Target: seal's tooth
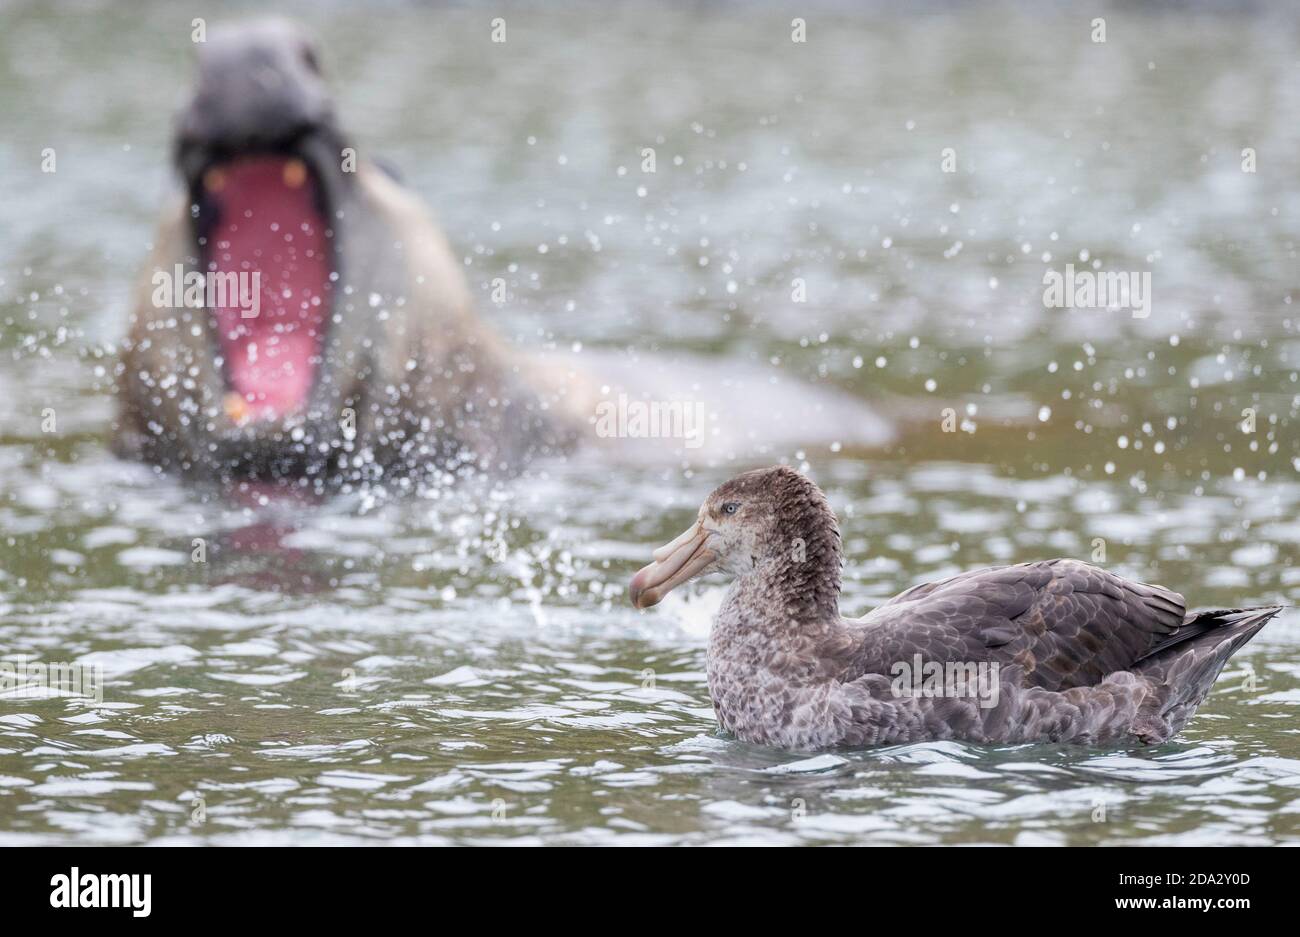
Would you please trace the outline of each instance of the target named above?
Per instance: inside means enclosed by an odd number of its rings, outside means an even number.
[[[223,400],[223,409],[228,418],[237,425],[243,425],[251,416],[251,409],[242,394],[233,391],[226,394]]]
[[[305,164],[299,159],[291,159],[284,164],[282,177],[286,186],[296,189],[302,186],[306,180],[307,172]]]

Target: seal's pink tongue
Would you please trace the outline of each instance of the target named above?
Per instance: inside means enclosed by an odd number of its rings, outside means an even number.
[[[330,254],[325,220],[317,210],[313,179],[301,160],[277,157],[245,158],[208,171],[203,182],[218,211],[205,251],[208,271],[239,274],[248,291],[243,297],[236,292],[214,308],[229,384],[247,406],[237,407],[242,414],[265,419],[291,412],[305,403],[311,387],[323,339],[330,303]],[[258,289],[252,290],[255,273]]]

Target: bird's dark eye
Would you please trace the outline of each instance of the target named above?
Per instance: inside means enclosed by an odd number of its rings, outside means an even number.
[[[722,512],[727,515],[731,515],[736,513],[740,505],[736,502],[727,502],[722,505]]]

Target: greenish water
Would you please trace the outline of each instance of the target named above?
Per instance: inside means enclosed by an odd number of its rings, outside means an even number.
[[[808,466],[839,512],[848,557],[843,611],[856,615],[911,584],[983,565],[1104,551],[1108,568],[1184,591],[1193,606],[1231,606],[1300,599],[1300,321],[1295,304],[1300,203],[1300,25],[1292,12],[1106,11],[1107,43],[1090,42],[1091,10],[932,6],[919,13],[808,8],[808,44],[793,44],[783,8],[579,7],[544,14],[506,7],[508,42],[487,42],[493,11],[311,8],[344,121],[436,208],[491,321],[522,346],[694,353],[836,385],[900,419],[902,436],[884,451],[789,450],[781,457]],[[491,487],[354,492],[323,502],[187,485],[107,454],[109,348],[124,332],[128,288],[168,189],[167,134],[189,81],[191,9],[36,6],[0,5],[0,437],[0,659],[102,663],[104,700],[0,698],[0,842],[1085,843],[1280,843],[1300,840],[1300,618],[1289,610],[1235,658],[1187,732],[1158,749],[983,748],[945,742],[811,757],[761,750],[718,735],[703,679],[705,635],[722,586],[710,581],[643,614],[626,605],[626,580],[734,467],[686,472],[586,452]],[[1043,309],[1043,271],[1091,264],[1152,273],[1152,312]],[[486,296],[493,277],[506,276],[516,302],[497,309]],[[944,407],[966,415],[968,431],[941,432]],[[642,147],[656,147],[658,172],[641,173]],[[194,537],[208,545],[207,563],[189,561]],[[57,151],[57,173],[40,172],[44,148]],[[793,279],[805,280],[808,302],[790,302]],[[1257,172],[1240,171],[1245,147],[1257,152]]]

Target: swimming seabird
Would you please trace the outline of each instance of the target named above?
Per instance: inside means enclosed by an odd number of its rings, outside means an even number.
[[[716,571],[735,577],[711,627],[706,676],[718,721],[740,740],[799,752],[952,738],[981,743],[1065,742],[1083,744],[1161,743],[1181,731],[1205,697],[1227,660],[1281,610],[1279,606],[1186,612],[1184,597],[1162,586],[1138,583],[1070,558],[975,570],[942,581],[914,586],[856,621],[839,613],[842,555],[837,520],[820,488],[797,471],[780,466],[738,475],[711,492],[689,530],[654,553],[654,562],[637,572],[629,586],[633,605],[647,609],[689,579]]]

